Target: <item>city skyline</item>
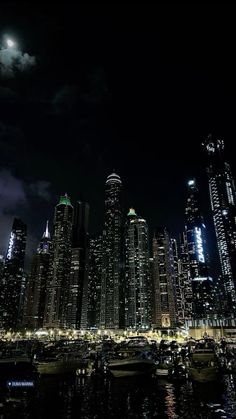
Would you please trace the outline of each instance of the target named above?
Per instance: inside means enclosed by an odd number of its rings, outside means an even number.
[[[25,270],[25,254],[27,225],[19,219],[14,219],[6,256],[1,270],[0,285],[1,308],[0,317],[0,327],[16,329],[24,326],[32,328],[68,328],[78,330],[92,328],[107,330],[131,329],[140,330],[185,327],[193,322],[215,322],[220,315],[230,319],[235,313],[236,193],[234,180],[224,154],[224,141],[208,135],[203,145],[207,153],[206,166],[212,215],[217,241],[218,257],[221,269],[217,275],[212,271],[208,252],[209,244],[207,233],[208,225],[205,221],[201,207],[201,192],[195,178],[187,180],[186,191],[185,222],[177,240],[165,226],[157,226],[153,232],[149,231],[148,222],[131,207],[125,216],[124,187],[121,177],[114,171],[107,176],[104,187],[104,222],[101,226],[99,235],[89,236],[89,203],[77,200],[74,204],[66,192],[55,206],[51,237],[48,223],[31,261],[31,268],[29,276]],[[218,303],[219,295],[223,296],[220,308]]]
[[[66,1],[55,2],[3,0],[0,7],[0,417],[72,418],[181,417],[232,417],[236,411],[236,171],[236,63],[234,51],[236,43],[235,5],[207,3],[126,3]]]
[[[206,234],[207,240],[208,241],[207,250],[210,255],[208,263],[211,271],[215,277],[220,273],[220,264],[218,256],[217,241],[214,229],[214,224],[211,209],[211,204],[210,195],[208,189],[208,184],[206,167],[204,167],[204,163],[202,163],[202,168],[205,173],[205,182],[202,184],[197,177],[193,175],[192,178],[186,178],[184,183],[185,193],[182,204],[181,202],[182,213],[180,217],[172,218],[176,220],[175,227],[171,229],[172,222],[168,223],[168,218],[165,224],[161,223],[157,212],[157,216],[152,219],[145,218],[147,222],[150,233],[149,238],[149,243],[151,246],[152,236],[156,228],[164,226],[171,233],[171,237],[178,239],[183,230],[186,223],[185,204],[188,195],[187,188],[190,182],[195,182],[202,185],[201,194],[199,195],[200,207],[205,209],[206,222],[208,226]],[[39,242],[40,236],[34,238],[34,240],[31,244],[30,240],[29,227],[28,229],[26,248],[26,265],[25,263],[26,272],[29,272],[30,268],[31,259],[37,248]],[[63,195],[61,190],[55,198],[55,203],[51,202],[46,204],[50,209],[51,216],[42,221],[42,225],[38,222],[33,226],[41,231],[46,222],[49,218],[49,231],[52,232],[53,224],[53,208],[58,202]],[[93,218],[90,213],[89,223],[87,221],[87,230],[90,235],[98,234],[102,232],[105,218],[103,213],[96,221],[97,228],[92,229],[93,224]],[[123,194],[123,213],[125,214],[132,206],[137,208],[137,205],[131,205],[131,201],[128,197],[128,193],[126,187],[126,182]],[[6,254],[10,235],[10,229],[7,236],[6,250],[2,247],[1,253],[5,258]],[[68,195],[73,205],[82,200],[78,197],[72,198],[70,192]],[[28,225],[27,219],[24,215],[20,218]],[[100,204],[103,204],[103,190],[100,199]],[[88,201],[90,208],[90,212],[93,213],[93,209]],[[175,209],[173,209],[171,214],[175,214]],[[104,211],[104,203],[101,208]],[[199,145],[199,149],[201,147],[202,141]],[[227,154],[227,143],[226,145],[226,156]],[[14,217],[11,217],[11,224],[12,222]],[[101,184],[103,185],[103,180],[101,180]],[[143,204],[140,208],[145,207]],[[110,173],[114,172],[114,168]],[[203,200],[206,198],[207,202]]]
[[[221,9],[198,6],[187,20],[188,10],[183,6],[162,6],[152,9],[127,5],[124,13],[123,7],[78,5],[39,6],[37,14],[27,3],[16,7],[14,17],[9,21],[10,8],[5,2],[2,9],[3,30],[0,39],[0,254],[6,255],[12,221],[17,218],[27,224],[27,244],[24,268],[31,284],[29,299],[35,298],[42,302],[39,316],[44,326],[80,328],[96,319],[105,328],[137,323],[145,327],[152,315],[156,324],[174,324],[194,315],[195,319],[212,313],[211,287],[221,275],[229,303],[229,312],[235,304],[235,189],[234,182],[236,165],[232,156],[235,127],[232,116],[234,104],[232,74],[226,71],[222,61],[230,45],[231,26],[225,32],[220,45],[217,22]],[[38,246],[47,219],[52,242],[48,256],[42,255]],[[160,289],[161,297],[155,296],[153,313],[146,312],[144,306],[150,302],[150,280],[154,285],[154,295]],[[212,153],[225,143],[221,166],[213,162]],[[124,220],[130,208],[135,208],[141,216],[125,224]],[[36,295],[34,289],[46,283],[46,296],[44,300],[44,288]],[[89,255],[89,236],[94,237]],[[27,280],[27,275],[22,280],[22,294]],[[201,31],[198,25],[198,16],[202,17]],[[100,314],[94,305],[99,300]],[[3,284],[7,277],[5,262]],[[29,304],[29,318],[34,316]],[[95,285],[89,283],[94,274]]]

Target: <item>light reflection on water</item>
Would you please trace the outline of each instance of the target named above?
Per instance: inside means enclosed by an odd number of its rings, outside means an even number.
[[[194,385],[190,382],[182,383],[171,383],[163,380],[138,378],[110,380],[70,379],[60,379],[53,377],[44,378],[41,383],[38,396],[30,402],[13,406],[0,415],[0,419],[16,418],[28,418],[41,419],[50,418],[83,419],[134,418],[150,419],[155,418],[171,419],[184,418],[188,419],[225,418],[236,418],[236,377],[226,375],[221,383],[215,384]]]

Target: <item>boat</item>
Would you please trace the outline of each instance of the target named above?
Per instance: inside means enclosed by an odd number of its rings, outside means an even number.
[[[66,374],[75,373],[78,375],[87,375],[89,370],[91,369],[90,365],[91,363],[90,361],[81,357],[81,354],[78,355],[73,353],[67,353],[65,354],[58,354],[60,355],[46,357],[40,360],[35,361],[35,365],[39,374],[42,375],[62,375]]]
[[[127,377],[152,374],[155,369],[155,361],[152,359],[147,357],[145,352],[139,351],[126,350],[120,352],[118,358],[108,360],[108,369],[112,376],[118,378],[123,377]]]
[[[205,341],[200,341],[196,346],[194,351],[192,357],[190,364],[187,369],[189,374],[190,379],[194,381],[203,383],[206,382],[211,382],[219,380],[220,372],[219,361],[215,351],[214,346],[212,343]]]
[[[176,359],[176,360],[173,364],[169,369],[168,373],[168,377],[170,380],[177,381],[182,381],[187,379],[187,373],[185,365],[182,363],[180,359]]]
[[[157,362],[156,360],[156,364],[155,375],[161,377],[166,377],[169,375],[169,371],[172,366],[172,357],[169,355],[161,355],[160,357],[159,355]]]

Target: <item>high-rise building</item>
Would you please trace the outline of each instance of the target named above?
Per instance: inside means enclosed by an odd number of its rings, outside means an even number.
[[[209,277],[207,260],[206,241],[206,227],[200,210],[199,193],[195,180],[193,179],[188,181],[188,190],[187,203],[185,211],[186,225],[186,236],[188,249],[190,277],[192,285],[193,305],[193,318],[203,318],[212,313],[212,278]]]
[[[184,286],[183,277],[181,274],[181,262],[179,258],[179,255],[177,241],[176,239],[171,238],[172,250],[173,254],[174,272],[174,289],[175,293],[176,309],[176,319],[178,324],[180,325],[184,324]]]
[[[155,231],[153,242],[153,271],[154,293],[154,314],[153,323],[154,327],[162,327],[164,328],[175,327],[176,323],[176,313],[175,290],[174,288],[175,284],[175,279],[174,264],[172,244],[169,234],[165,228],[160,228]]]
[[[125,241],[125,246],[126,252],[125,263],[126,303],[125,311],[126,327],[134,329],[147,329],[150,325],[150,308],[148,299],[149,295],[149,284],[150,280],[149,265],[148,232],[148,227],[145,219],[136,215],[135,211],[132,207],[127,215]]]
[[[192,281],[190,275],[190,268],[188,248],[186,229],[185,227],[185,231],[181,234],[180,239],[179,265],[179,281],[181,285],[183,292],[183,304],[184,312],[183,314],[179,313],[179,318],[184,322],[192,319],[193,305],[193,298]],[[183,312],[181,307],[180,311]]]
[[[120,177],[115,173],[113,173],[107,177],[105,188],[105,224],[104,229],[103,252],[102,272],[101,295],[100,328],[115,329],[119,328],[120,320],[120,297],[119,292],[121,276],[121,226],[122,222],[121,199],[121,195],[122,183]]]
[[[149,260],[149,279],[148,298],[150,310],[149,309],[150,315],[150,323],[152,326],[154,322],[155,312],[154,306],[155,300],[155,295],[154,276],[154,268],[153,257],[150,257]]]
[[[25,308],[24,317],[24,325],[30,328],[42,328],[43,324],[46,306],[46,292],[48,287],[49,275],[49,267],[51,252],[51,240],[47,221],[45,232],[44,232],[39,244],[35,255],[33,255],[30,274],[27,288]]]
[[[22,303],[23,297],[22,292],[24,289],[24,266],[26,243],[27,227],[19,218],[15,218],[13,222],[9,243],[5,260],[5,263],[2,276],[1,299],[0,303],[1,317],[0,321],[3,327],[7,329],[12,328],[14,329],[21,325],[23,310]]]
[[[100,322],[100,313],[101,291],[101,287],[102,265],[102,235],[94,236],[89,238],[89,267],[88,286],[87,323],[87,328],[93,328],[98,329]]]
[[[87,321],[88,275],[88,233],[89,211],[89,204],[81,201],[77,201],[75,206],[73,228],[71,258],[70,273],[69,290],[67,310],[67,321],[66,319],[67,326],[77,329],[83,329],[87,327]]]
[[[4,255],[0,255],[0,282],[2,277],[4,266]]]
[[[72,231],[73,219],[73,208],[70,199],[66,193],[65,195],[60,197],[59,203],[55,207],[53,232],[52,243],[52,255],[50,265],[49,279],[47,289],[46,306],[44,326],[49,327],[66,327],[67,310],[68,302],[71,256]]]
[[[236,199],[235,186],[231,171],[230,166],[225,160],[224,151],[224,140],[213,138],[210,134],[203,144],[204,149],[207,157],[207,168],[211,205],[215,229],[222,274],[222,279],[226,295],[228,311],[228,313],[236,312]]]

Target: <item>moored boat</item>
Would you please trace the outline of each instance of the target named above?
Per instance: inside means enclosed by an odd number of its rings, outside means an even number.
[[[35,362],[35,365],[39,374],[42,375],[61,375],[66,374],[75,373],[80,370],[84,372],[84,376],[86,373],[90,366],[89,360],[83,359],[72,354],[64,354],[60,357],[49,357]]]
[[[220,373],[219,362],[213,344],[206,341],[200,341],[196,346],[194,353],[193,351],[191,362],[188,368],[189,377],[194,381],[201,382],[211,382],[219,380]]]
[[[142,358],[140,355],[133,355],[135,356],[130,356],[125,359],[117,359],[109,360],[108,364],[108,368],[111,374],[115,377],[126,377],[133,376],[150,374],[154,371],[155,367],[155,364],[153,360],[149,359]]]

